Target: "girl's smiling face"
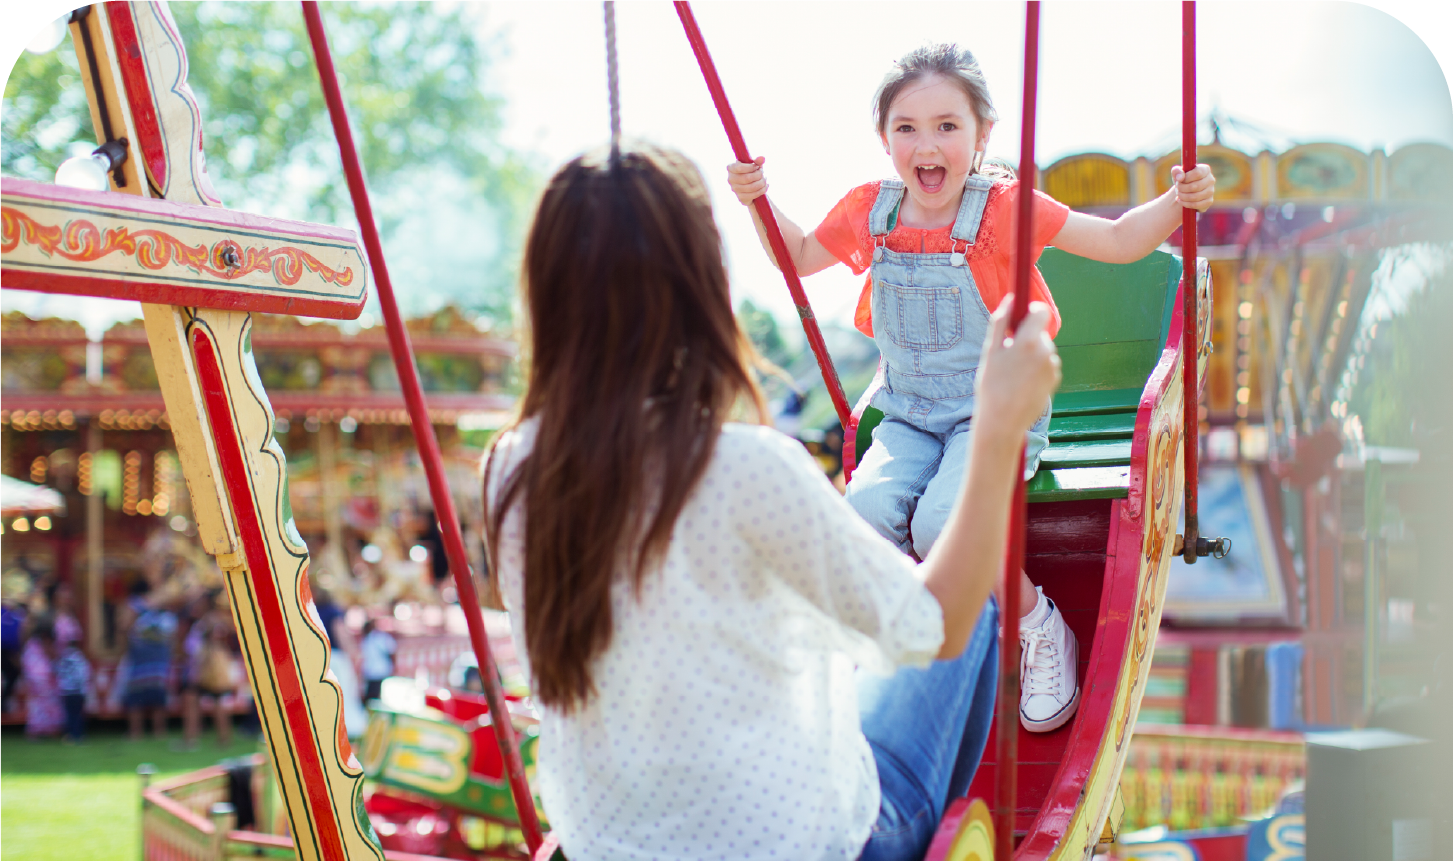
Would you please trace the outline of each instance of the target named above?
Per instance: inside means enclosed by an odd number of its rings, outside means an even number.
[[[984,150],[992,123],[980,128],[968,96],[960,86],[943,76],[932,75],[910,83],[890,106],[882,140],[897,172],[906,185],[912,208],[901,214],[911,221],[932,221],[928,226],[937,227],[945,214],[951,219],[959,205],[964,184],[973,164],[975,152]]]

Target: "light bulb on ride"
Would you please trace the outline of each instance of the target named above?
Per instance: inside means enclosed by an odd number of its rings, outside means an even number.
[[[25,50],[34,54],[44,54],[53,50],[61,44],[68,32],[67,23],[69,15],[65,15],[50,22],[39,30],[26,45]]]
[[[77,156],[63,162],[57,170],[55,181],[57,185],[96,191],[110,191],[110,181],[108,174],[126,162],[128,142],[125,138],[109,141],[97,147],[88,155]]]
[[[54,184],[75,188],[97,191],[109,191],[110,185],[108,173],[110,169],[110,159],[103,154],[94,154],[73,157],[63,162],[57,170]]]

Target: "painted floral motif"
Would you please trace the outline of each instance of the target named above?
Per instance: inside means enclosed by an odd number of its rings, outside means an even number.
[[[294,247],[245,247],[232,240],[220,240],[209,249],[204,245],[190,246],[164,231],[147,229],[134,231],[124,227],[101,229],[85,219],[70,220],[63,226],[41,224],[19,210],[0,207],[0,251],[11,253],[23,242],[36,247],[48,256],[58,256],[75,262],[94,262],[116,252],[131,256],[145,269],[159,270],[171,265],[180,266],[216,279],[234,281],[256,272],[269,272],[278,284],[295,286],[307,271],[313,272],[325,283],[348,287],[356,277],[351,267],[336,272],[307,252]]]

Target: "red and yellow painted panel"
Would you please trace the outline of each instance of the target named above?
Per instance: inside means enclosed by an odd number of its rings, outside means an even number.
[[[214,207],[203,208],[128,194],[84,190],[6,178],[0,191],[0,249],[5,287],[200,307],[350,319],[358,317],[366,300],[367,268],[353,232],[322,225],[302,225]]]

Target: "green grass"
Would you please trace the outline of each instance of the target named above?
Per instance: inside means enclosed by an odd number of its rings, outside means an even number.
[[[0,859],[22,861],[133,861],[139,857],[139,780],[135,770],[140,763],[152,763],[158,770],[157,779],[213,765],[220,759],[252,753],[258,749],[256,739],[236,733],[230,748],[219,748],[212,733],[204,733],[199,750],[188,752],[171,750],[182,739],[176,730],[160,741],[148,736],[140,741],[130,742],[122,731],[101,728],[90,734],[81,745],[68,746],[54,740],[27,741],[21,727],[6,727],[0,738]]]

